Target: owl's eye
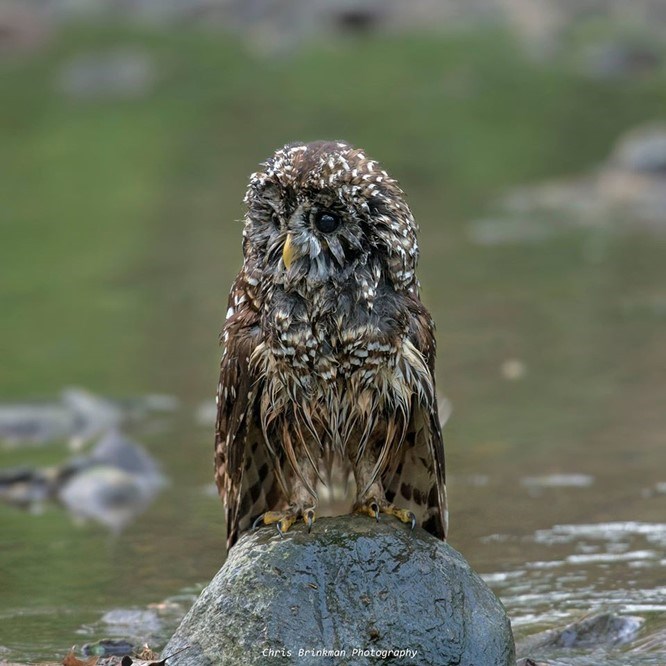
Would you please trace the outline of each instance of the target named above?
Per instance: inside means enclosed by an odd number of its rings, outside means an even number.
[[[316,212],[314,219],[314,225],[321,233],[330,233],[334,231],[339,227],[341,222],[340,218],[337,214],[327,211]]]

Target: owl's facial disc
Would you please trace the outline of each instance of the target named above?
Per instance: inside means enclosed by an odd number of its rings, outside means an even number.
[[[316,196],[303,201],[293,212],[286,225],[287,234],[282,247],[282,264],[292,280],[307,277],[311,281],[319,282],[340,278],[339,270],[334,267],[343,268],[354,254],[353,247],[358,244],[353,237],[350,241],[346,237],[354,234],[348,223],[348,213],[337,202],[331,203]]]

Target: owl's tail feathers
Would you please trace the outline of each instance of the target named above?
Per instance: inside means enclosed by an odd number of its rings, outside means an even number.
[[[418,522],[424,529],[444,541],[448,531],[448,517],[445,482],[437,464],[430,452],[430,448],[422,431],[418,433],[410,432],[392,461],[382,478],[386,499],[390,502],[403,507],[405,511],[411,511],[416,517]]]
[[[240,480],[236,487],[236,498],[227,496],[226,501],[227,513],[227,548],[231,548],[237,540],[241,533],[251,528],[256,518],[268,511],[282,510],[286,504],[285,497],[279,476],[276,472],[282,462],[274,460],[265,444],[260,430],[252,427],[248,434],[242,463]]]

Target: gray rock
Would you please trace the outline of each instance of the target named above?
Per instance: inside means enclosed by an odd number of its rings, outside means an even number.
[[[178,400],[171,396],[150,394],[143,396],[114,400],[96,395],[84,389],[72,387],[63,390],[59,401],[36,401],[12,404],[0,404],[0,445],[12,447],[25,444],[40,444],[67,439],[73,449],[80,449],[89,441],[125,424],[148,421],[152,417],[174,412],[179,406]]]
[[[121,530],[148,507],[162,487],[167,483],[157,463],[143,447],[116,430],[112,430],[102,437],[88,456],[71,459],[61,470],[62,485],[58,490],[58,498],[72,514],[81,518],[94,520],[117,532]]]
[[[73,387],[62,390],[61,399],[57,402],[31,402],[11,404],[0,404],[0,441],[13,446],[24,443],[34,443],[39,444],[68,438],[74,448],[79,448],[86,442],[113,427],[117,426],[122,420],[121,410],[107,400],[82,389]]]
[[[623,616],[606,613],[601,613],[576,622],[562,630],[558,639],[555,644],[559,647],[597,647],[602,645],[611,646],[626,644],[633,640],[646,621],[640,616]]]
[[[500,199],[492,216],[470,222],[468,226],[468,235],[473,242],[484,245],[537,242],[574,227],[591,230],[612,228],[638,230],[661,236],[666,232],[666,124],[650,124],[633,129],[619,138],[609,158],[592,171],[575,176],[512,189]]]
[[[131,609],[114,609],[104,614],[101,620],[105,626],[108,633],[114,636],[120,636],[124,638],[130,637],[140,642],[146,642],[153,636],[159,632],[162,626],[162,623],[157,613],[153,610]]]
[[[502,604],[457,551],[418,528],[414,531],[389,517],[377,523],[362,515],[319,519],[309,535],[302,524],[293,527],[283,539],[270,526],[246,534],[230,552],[227,561],[190,610],[164,650],[163,657],[190,646],[169,661],[170,666],[281,664],[373,664],[382,659],[398,664],[502,666],[515,663],[514,644],[509,622]],[[327,656],[316,650],[338,651]]]
[[[120,532],[149,506],[159,490],[159,486],[151,482],[145,482],[141,477],[111,466],[93,466],[72,477],[58,491],[58,498],[73,516],[86,520],[94,520],[116,533]]]
[[[58,73],[57,82],[58,90],[69,97],[78,99],[109,98],[136,98],[149,94],[157,80],[157,68],[150,54],[130,47],[119,48],[107,52],[91,53],[77,56],[65,64]]]
[[[105,434],[95,446],[89,456],[71,459],[60,471],[61,485],[57,493],[58,498],[72,514],[81,518],[95,520],[117,533],[146,509],[167,482],[156,462],[144,448],[118,431],[114,430]]]
[[[143,480],[151,483],[156,480],[158,486],[162,477],[158,464],[146,449],[117,430],[110,430],[96,444],[90,453],[90,461],[98,464],[111,466],[129,473],[141,476]]]
[[[652,124],[636,128],[619,139],[610,161],[614,163],[620,168],[632,172],[666,175],[666,124]]]
[[[0,470],[0,500],[14,506],[39,512],[43,503],[50,499],[53,492],[54,482],[53,478],[45,470],[36,470],[24,466]]]
[[[587,47],[583,55],[584,59],[584,72],[594,78],[606,79],[625,78],[639,78],[656,72],[661,65],[661,59],[658,51],[645,44],[633,44],[614,41],[606,41],[601,43],[593,44]]]
[[[180,407],[180,400],[174,396],[163,394],[148,394],[141,396],[136,396],[117,400],[116,404],[122,411],[126,419],[132,421],[140,421],[154,415],[162,415],[171,414],[177,411]]]
[[[167,481],[158,464],[144,447],[130,439],[112,426],[100,439],[88,455],[78,455],[57,466],[41,468],[20,467],[0,470],[0,501],[22,508],[39,511],[43,502],[57,500],[68,509],[73,516],[85,520],[95,520],[117,533],[147,508]],[[87,403],[105,405],[103,401],[91,398]],[[25,415],[35,421],[27,410]],[[116,413],[109,409],[110,416]]]
[[[55,440],[68,438],[77,427],[76,416],[65,406],[58,404],[36,403],[27,403],[23,404],[0,404],[0,442],[12,446],[25,442],[39,444]]]
[[[76,428],[71,438],[73,448],[79,448],[89,440],[112,428],[118,427],[122,420],[122,415],[119,409],[105,398],[99,397],[84,389],[73,387],[63,389],[61,396],[63,404],[70,409],[75,418]]]
[[[96,642],[84,644],[81,649],[83,655],[87,657],[90,656],[106,657],[113,656],[118,656],[122,657],[126,655],[130,655],[135,652],[136,646],[128,640],[122,638],[120,639],[102,639]]]
[[[646,621],[640,616],[625,616],[608,613],[598,613],[589,615],[562,627],[546,630],[527,637],[522,640],[517,648],[520,655],[530,654],[537,650],[545,648],[588,648],[611,647],[619,645],[624,645],[634,640]]]

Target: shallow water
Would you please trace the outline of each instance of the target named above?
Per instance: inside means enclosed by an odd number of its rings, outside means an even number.
[[[559,334],[569,340],[542,345],[529,330],[516,329],[516,320],[531,318],[518,310],[510,320],[488,300],[481,309],[468,307],[465,336],[458,317],[440,327],[440,386],[453,404],[453,414],[446,427],[452,524],[450,543],[464,554],[501,598],[510,614],[517,640],[596,610],[638,616],[646,620],[633,642],[666,628],[666,491],[665,426],[651,366],[665,353],[661,344],[647,352],[653,320],[621,318],[608,327],[589,314],[570,338],[565,316]],[[135,429],[134,436],[149,448],[171,481],[152,506],[121,534],[112,536],[96,525],[78,525],[61,509],[52,505],[30,514],[0,505],[2,527],[0,619],[0,656],[23,661],[61,657],[70,645],[131,633],[159,647],[202,585],[212,577],[224,559],[222,512],[211,486],[211,427],[195,424],[196,404],[186,403],[173,417],[164,417],[158,427]],[[628,663],[627,647],[617,646],[607,651],[538,649],[529,654],[576,665]],[[62,459],[69,455],[63,444],[1,451],[5,463]],[[148,610],[153,613],[132,629],[101,619],[112,609]],[[666,647],[631,654],[631,664],[666,664]],[[509,351],[520,354],[525,373],[508,379],[502,368]],[[610,314],[627,295],[609,290],[607,302],[590,301],[589,307]],[[492,343],[503,348],[476,358],[473,348]],[[634,326],[642,332],[643,344],[626,344]],[[524,307],[536,310],[548,306],[530,301],[526,285]],[[523,338],[522,344],[501,342],[504,336]],[[578,369],[591,364],[597,368],[597,376]],[[475,325],[486,316],[485,326]]]
[[[110,536],[97,526],[77,526],[58,508],[47,508],[42,515],[25,515],[4,507],[0,508],[3,521],[1,635],[2,657],[24,661],[61,657],[69,644],[81,644],[109,636],[132,637],[160,646],[205,581],[209,580],[223,561],[223,533],[220,508],[207,483],[207,465],[197,463],[194,478],[180,480],[175,461],[166,461],[173,483],[138,521],[120,536]],[[501,492],[511,483],[508,479],[453,476],[450,486],[458,509],[451,543],[462,551],[506,605],[517,639],[560,625],[595,610],[642,617],[647,622],[631,639],[635,640],[666,628],[666,524],[656,521],[665,504],[663,493],[640,498],[646,521],[581,522],[548,524],[540,517],[551,513],[553,503],[560,503],[559,516],[579,515],[580,507],[595,505],[602,488],[547,488],[530,498],[527,487],[518,485],[508,502]],[[533,657],[560,658],[564,664],[627,664],[626,648],[616,647],[609,651],[540,649],[529,652]],[[513,515],[515,524],[511,529],[487,530],[491,507],[505,515]],[[631,655],[631,664],[664,664],[666,649]],[[108,613],[116,609],[149,612],[128,625],[116,624]],[[477,515],[476,523],[465,526],[463,516],[466,510]],[[199,432],[201,463],[207,448]],[[157,442],[151,448],[157,457],[162,453]]]

